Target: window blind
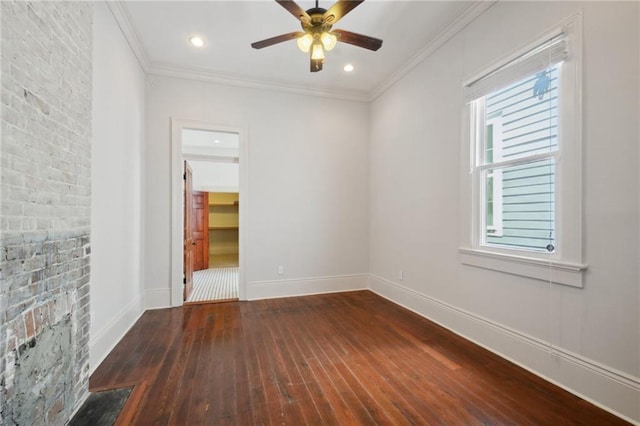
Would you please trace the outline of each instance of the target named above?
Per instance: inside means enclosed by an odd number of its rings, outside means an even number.
[[[493,223],[494,229],[501,229],[500,233],[487,229],[485,236],[485,243],[505,248],[529,249],[543,251],[549,242],[555,245],[555,159],[551,156],[559,149],[558,130],[558,100],[560,84],[560,70],[557,64],[544,69],[545,86],[540,94],[535,90],[539,76],[537,71],[507,86],[503,86],[485,96],[485,123],[493,123],[484,143],[486,171],[481,179],[486,182],[488,195],[490,184],[493,199],[485,198],[486,217],[501,218],[501,223]]]
[[[500,88],[511,84],[527,76],[544,70],[567,59],[568,57],[568,46],[566,34],[562,33],[504,65],[487,73],[464,87],[464,97],[465,103],[469,103],[494,91]]]

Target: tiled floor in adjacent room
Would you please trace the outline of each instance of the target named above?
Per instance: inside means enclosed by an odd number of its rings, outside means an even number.
[[[193,272],[193,290],[189,296],[187,303],[210,301],[233,300],[238,298],[238,267],[224,267],[220,268],[212,268]]]

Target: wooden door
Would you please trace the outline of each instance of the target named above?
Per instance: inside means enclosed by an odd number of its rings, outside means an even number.
[[[209,267],[209,231],[208,233],[209,221],[208,192],[193,191],[192,204],[192,223],[193,227],[192,238],[194,244],[193,269],[195,271],[206,269]]]
[[[192,222],[193,218],[192,187],[192,171],[186,161],[184,163],[184,231],[183,235],[184,241],[184,257],[183,261],[184,281],[184,291],[183,295],[186,301],[193,288],[193,257],[194,247],[192,235],[193,233],[193,227]]]

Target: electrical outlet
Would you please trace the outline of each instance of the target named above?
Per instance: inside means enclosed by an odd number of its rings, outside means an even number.
[[[403,270],[399,270],[399,272],[398,277],[400,281],[403,281],[404,277],[404,274]]]
[[[278,275],[284,275],[284,268],[281,264],[279,267],[278,265]]]

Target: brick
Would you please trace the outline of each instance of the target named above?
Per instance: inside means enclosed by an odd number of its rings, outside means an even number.
[[[26,334],[27,338],[29,339],[35,336],[35,324],[32,311],[30,311],[25,314]]]
[[[62,396],[55,401],[53,405],[49,410],[47,415],[47,419],[50,424],[57,424],[61,422],[58,419],[64,407],[64,397]]]
[[[0,301],[0,336],[6,336],[0,343],[0,423],[65,424],[76,404],[88,391],[88,326],[89,296],[83,297],[88,288],[90,243],[88,238],[90,218],[92,67],[92,6],[90,2],[22,2],[0,1],[2,34],[1,91],[3,142],[0,148],[0,183],[2,192],[0,221],[2,244],[0,248],[1,290],[4,297]],[[42,376],[37,385],[44,389],[43,400],[31,401],[24,399],[35,383],[22,383],[27,388],[17,391],[9,386],[20,370],[15,357],[18,349],[29,351],[29,343],[38,344],[40,337],[60,324],[67,324],[71,329],[71,350],[52,365],[43,366]],[[75,381],[61,387],[68,379],[61,376],[76,377]],[[18,422],[15,416],[29,415]],[[70,294],[78,288],[80,295]],[[22,408],[18,411],[11,410],[14,406]]]

